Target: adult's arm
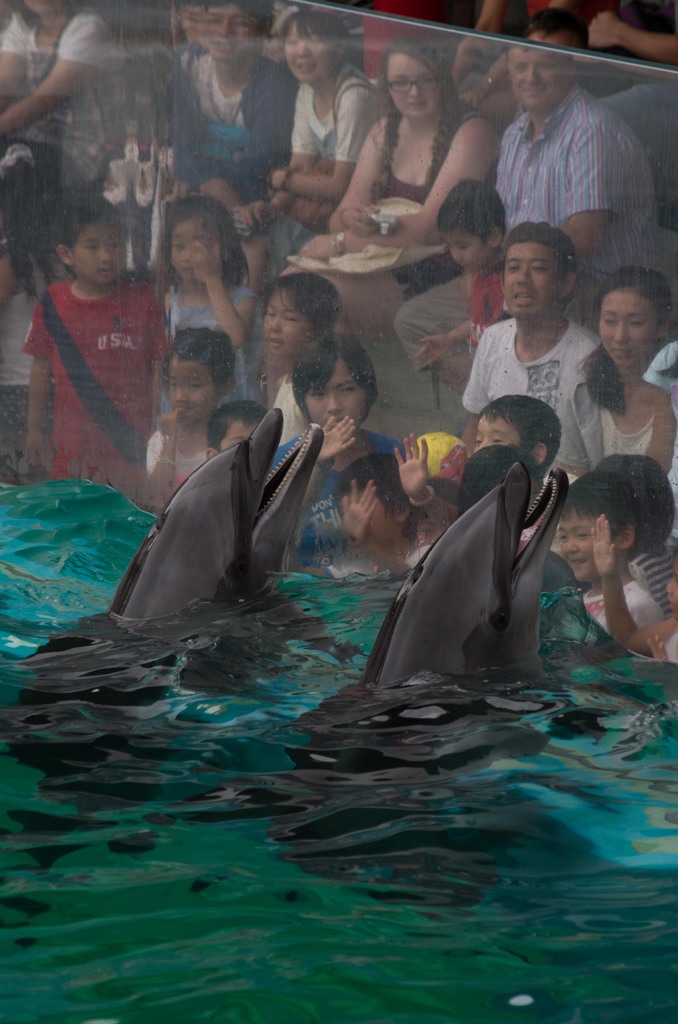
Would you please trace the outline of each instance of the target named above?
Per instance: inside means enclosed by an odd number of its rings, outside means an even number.
[[[583,256],[596,253],[603,241],[612,215],[606,210],[591,210],[574,214],[560,225],[561,230],[571,238],[577,256]]]
[[[76,93],[97,75],[96,68],[89,64],[68,60],[58,60],[52,71],[33,93],[8,105],[0,115],[0,135],[9,134],[29,125],[62,106],[65,101]]]
[[[620,47],[641,58],[659,63],[678,65],[678,36],[668,33],[654,33],[635,28],[625,23],[614,12],[601,12],[593,19],[589,27],[589,45],[591,49],[607,49],[613,47]]]
[[[508,5],[508,0],[484,0],[475,25],[475,31],[500,34],[503,29],[506,12]]]
[[[252,202],[258,199],[266,199],[268,195],[268,175],[271,170],[288,164],[291,154],[291,142],[297,83],[288,71],[262,57],[256,64],[249,82],[243,92],[243,115],[248,134],[248,138],[241,158],[231,167],[227,176],[231,186],[242,198],[243,202]]]
[[[7,90],[14,95],[14,102],[6,104],[0,118],[0,135],[14,132],[29,125],[55,110],[101,73],[102,68],[109,66],[113,53],[109,32],[104,22],[95,14],[83,12],[73,16],[64,30],[58,43],[54,65],[43,81],[27,97],[16,99],[31,35],[17,16],[11,21],[3,40],[0,68],[0,92]]]

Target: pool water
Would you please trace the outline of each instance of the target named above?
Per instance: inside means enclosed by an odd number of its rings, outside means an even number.
[[[624,656],[585,620],[571,595],[545,599],[542,622],[544,676],[530,681],[502,674],[484,679],[425,679],[370,695],[356,689],[361,668],[396,588],[385,579],[339,584],[290,576],[277,581],[276,593],[236,610],[197,610],[148,635],[125,630],[99,617],[151,520],[114,492],[82,482],[0,490],[0,922],[2,930],[0,1021],[75,1024],[184,1024],[226,1022],[437,1024],[441,1022],[674,1022],[678,999],[678,670]],[[28,657],[52,636],[82,635],[89,645]]]

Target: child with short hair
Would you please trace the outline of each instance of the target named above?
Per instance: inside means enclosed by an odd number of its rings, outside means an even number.
[[[168,204],[164,252],[165,270],[171,281],[166,297],[165,306],[171,339],[180,330],[187,328],[204,328],[227,333],[235,355],[235,385],[232,398],[256,400],[260,397],[259,381],[263,347],[263,327],[257,295],[245,284],[247,277],[247,262],[229,212],[215,199],[201,195],[190,195]]]
[[[445,333],[430,335],[419,339],[420,348],[410,357],[420,368],[439,362],[441,377],[450,388],[461,393],[467,384],[473,356],[482,332],[504,316],[504,298],[502,286],[501,251],[505,230],[504,207],[496,190],[486,182],[466,180],[455,186],[441,206],[438,216],[438,229],[449,247],[450,254],[462,271],[454,286],[469,307],[469,316],[460,325]]]
[[[595,468],[600,472],[615,472],[627,478],[633,487],[637,508],[642,509],[642,515],[638,517],[636,532],[636,553],[630,563],[630,569],[633,577],[642,581],[667,616],[672,612],[666,589],[672,574],[673,558],[667,546],[674,520],[674,501],[673,492],[667,476],[657,461],[647,455],[611,455],[602,460]]]
[[[149,440],[147,454],[148,487],[146,501],[149,506],[157,509],[162,508],[172,494],[207,457],[208,439],[208,424],[222,397],[233,385],[234,359],[228,336],[224,333],[202,329],[187,329],[177,333],[172,348],[169,364],[169,391],[172,411],[161,418],[161,428]]]
[[[608,629],[607,608],[603,586],[604,574],[600,572],[594,549],[594,529],[600,517],[604,516],[609,524],[616,558],[615,570],[619,578],[628,611],[636,626],[644,626],[659,622],[662,618],[661,609],[644,586],[632,578],[628,567],[636,546],[636,500],[632,486],[625,478],[617,474],[593,471],[577,479],[570,487],[558,528],[557,539],[561,555],[569,565],[578,583],[590,586],[583,598],[586,609],[604,628]]]
[[[404,455],[403,447],[393,438],[364,429],[363,424],[378,396],[376,374],[368,353],[357,340],[346,336],[337,337],[305,353],[293,370],[293,386],[295,399],[307,422],[314,422],[323,428],[324,440],[307,491],[297,554],[300,565],[307,571],[330,575],[334,565],[343,561],[346,555],[347,541],[342,529],[335,485],[340,472],[363,456],[385,453],[392,455],[396,448]],[[278,449],[276,461],[283,459],[295,444],[294,440]]]
[[[596,521],[593,537],[593,549],[597,572],[601,576],[605,610],[609,630],[618,641],[631,650],[644,655],[649,655],[658,660],[678,662],[678,551],[674,554],[671,577],[666,588],[671,611],[670,615],[662,620],[643,625],[636,621],[629,608],[622,574],[620,570],[618,546],[613,542],[610,524],[606,516],[600,515]]]
[[[553,409],[540,399],[522,395],[505,395],[491,401],[479,413],[475,451],[497,444],[512,445],[527,450],[538,464],[546,471],[554,461],[560,446],[561,426],[558,416]]]
[[[413,507],[400,482],[398,464],[392,454],[383,453],[366,456],[350,464],[338,477],[335,490],[340,503],[343,530],[350,543],[350,553],[342,563],[328,566],[328,574],[334,577],[342,577],[354,572],[369,574],[387,570],[398,576],[404,574],[417,563],[422,553],[417,542],[417,521],[421,514],[421,509]]]
[[[71,280],[50,285],[38,303],[23,350],[33,358],[29,384],[29,404],[26,454],[32,466],[50,473],[52,478],[83,477],[115,487],[137,501],[143,489],[146,443],[159,408],[162,359],[167,345],[161,314],[152,286],[120,279],[123,259],[122,227],[116,210],[99,195],[78,196],[62,212],[56,232],[56,253],[71,275]],[[54,405],[52,432],[48,438],[45,420],[53,383]]]
[[[266,407],[254,401],[242,400],[225,403],[218,407],[209,420],[207,432],[207,457],[210,458],[234,444],[249,438],[258,424],[262,421],[267,413]]]
[[[264,333],[266,344],[266,358],[269,371],[277,361],[283,372],[277,382],[270,382],[274,396],[272,406],[281,409],[283,413],[282,445],[303,432],[308,422],[295,400],[292,382],[294,367],[310,346],[317,345],[332,334],[340,309],[340,300],[336,287],[328,280],[315,273],[303,272],[279,277],[276,281],[266,307],[264,319]]]

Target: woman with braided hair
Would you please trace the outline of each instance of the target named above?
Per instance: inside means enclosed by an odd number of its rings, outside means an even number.
[[[484,180],[489,174],[497,154],[497,138],[490,124],[478,116],[466,116],[455,97],[447,61],[434,44],[419,38],[395,39],[385,50],[379,84],[389,111],[376,123],[366,139],[346,193],[329,221],[332,234],[315,236],[302,251],[302,256],[323,260],[345,253],[359,252],[371,243],[397,248],[413,245],[427,245],[437,243],[437,213],[447,195],[459,181],[467,179]],[[351,321],[341,326],[359,333],[372,332],[389,333],[394,313],[402,303],[406,286],[412,296],[441,282],[441,263],[435,260],[427,260],[394,273],[346,274],[331,275],[340,292],[345,319]],[[380,233],[380,225],[372,219],[380,202],[391,197],[420,203],[418,212],[398,217],[388,233]],[[379,295],[379,309],[375,309],[375,294]]]

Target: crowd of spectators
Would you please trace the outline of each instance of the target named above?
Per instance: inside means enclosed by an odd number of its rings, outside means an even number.
[[[561,528],[563,561],[551,564],[552,580],[587,586],[589,610],[625,638],[672,610],[665,590],[678,537],[676,424],[678,355],[672,336],[672,283],[662,272],[655,188],[665,187],[666,162],[658,158],[676,109],[652,106],[673,84],[657,80],[596,97],[583,86],[593,66],[577,57],[587,43],[678,64],[676,36],[633,24],[631,7],[592,1],[570,10],[533,11],[523,40],[496,42],[403,24],[382,48],[378,78],[370,76],[356,16],[333,9],[260,0],[215,0],[171,5],[172,54],[151,66],[164,82],[139,92],[140,112],[130,100],[130,81],[138,72],[103,18],[75,0],[0,0],[0,473],[5,484],[71,476],[112,485],[155,511],[202,461],[253,430],[268,406],[284,410],[282,456],[310,420],[323,426],[325,440],[308,493],[296,559],[305,570],[337,578],[352,572],[406,571],[455,517],[502,477],[508,459],[522,458],[538,486],[551,464],[580,479]],[[367,349],[374,344],[409,356],[394,400],[407,413],[408,381],[427,374],[460,396],[466,419],[440,434],[420,412],[403,440],[364,426],[379,399],[379,381]],[[501,31],[504,0],[485,0],[478,28]]]

